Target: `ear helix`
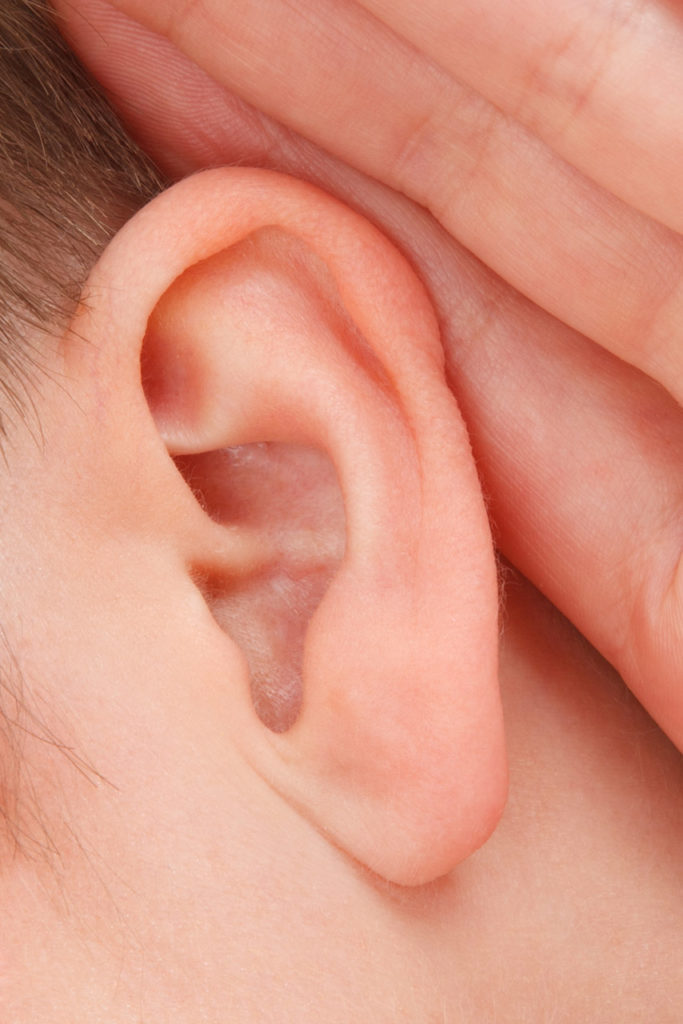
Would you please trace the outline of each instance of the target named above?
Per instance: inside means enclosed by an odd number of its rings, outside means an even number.
[[[137,311],[155,380],[150,402],[170,452],[179,455],[262,441],[303,443],[324,449],[335,463],[346,508],[346,554],[308,627],[303,656],[303,706],[290,731],[276,736],[246,711],[236,738],[256,772],[348,854],[390,881],[416,885],[440,876],[478,847],[495,826],[504,801],[506,778],[497,676],[497,590],[492,544],[464,426],[445,382],[437,327],[426,295],[403,259],[367,222],[311,187],[265,172],[235,170],[206,173],[179,185],[150,206],[141,236],[167,247],[162,267],[155,269],[156,310]]]

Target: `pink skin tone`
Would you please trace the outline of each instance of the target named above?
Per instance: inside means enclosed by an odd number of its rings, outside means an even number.
[[[25,430],[13,437],[3,483],[1,621],[24,676],[28,711],[19,811],[34,857],[7,859],[0,883],[2,906],[0,1016],[17,1024],[282,1022],[523,1021],[678,1022],[683,995],[682,758],[609,667],[532,586],[508,569],[498,672],[508,750],[503,757],[496,678],[496,597],[491,540],[464,428],[447,383],[466,415],[500,537],[512,554],[557,545],[545,577],[566,594],[568,565],[578,591],[597,550],[608,567],[627,533],[628,505],[608,547],[600,533],[602,499],[615,501],[623,484],[600,453],[619,442],[635,401],[641,415],[622,454],[648,474],[642,518],[674,500],[677,408],[660,390],[510,290],[474,260],[432,218],[220,93],[181,57],[152,42],[158,61],[136,116],[169,165],[189,170],[233,151],[316,179],[381,225],[419,270],[437,310],[447,359],[442,367],[429,301],[404,259],[361,218],[305,185],[245,170],[200,175],[156,200],[115,238],[93,272],[75,331],[57,337],[39,399],[41,445]],[[276,735],[265,727],[252,705],[274,706],[258,680],[297,677],[291,646],[302,649],[301,713],[294,728]],[[591,433],[590,490],[562,432],[574,412],[566,381],[574,372],[582,383],[583,428]],[[163,79],[164,61],[178,61],[195,108],[172,90],[146,129],[144,103]],[[584,611],[602,599],[605,646],[617,626],[607,583],[593,576]],[[112,79],[137,31],[113,19]],[[195,118],[199,95],[224,132],[206,144]],[[593,550],[573,522],[579,507],[597,535]],[[418,477],[429,500],[413,515],[411,481]],[[291,388],[307,372],[305,403]],[[507,763],[510,797],[501,813]]]
[[[613,4],[464,3],[383,1],[249,4],[211,0],[198,4],[160,0],[59,0],[57,7],[76,49],[105,85],[136,133],[172,176],[234,160],[291,171],[341,195],[380,224],[410,257],[435,301],[454,378],[503,552],[552,600],[609,661],[680,749],[683,738],[683,353],[679,340],[683,321],[680,110],[683,26],[669,3],[657,0],[617,13]],[[354,167],[428,208],[439,226],[405,213],[349,168]]]

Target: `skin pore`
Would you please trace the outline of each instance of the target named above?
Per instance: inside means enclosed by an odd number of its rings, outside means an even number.
[[[487,843],[443,877],[417,887],[393,885],[371,871],[253,768],[240,744],[249,688],[245,655],[215,619],[215,592],[201,588],[187,567],[209,536],[235,569],[235,550],[248,566],[252,548],[222,539],[200,516],[191,484],[211,503],[210,488],[192,475],[193,453],[170,459],[167,433],[152,422],[153,389],[129,338],[112,329],[109,346],[58,333],[46,351],[47,375],[35,400],[41,431],[15,430],[3,465],[1,621],[24,677],[26,700],[41,728],[23,731],[19,819],[26,831],[22,852],[4,857],[0,879],[0,1017],[16,1024],[258,1022],[418,1022],[679,1021],[683,989],[681,857],[683,768],[679,754],[602,659],[538,593],[512,569],[504,570],[500,679],[511,786],[502,820]],[[421,266],[444,326],[449,380],[465,400],[475,392],[458,378],[468,347],[455,344],[477,296],[477,271],[413,208],[346,177],[338,189],[374,214]],[[271,476],[287,491],[287,460],[256,464],[257,479],[249,477],[246,457],[230,480],[252,525]],[[329,526],[330,474],[309,469],[300,508],[320,508]],[[282,546],[299,536],[302,520],[292,502],[291,528],[278,520]],[[513,389],[492,396],[491,423],[515,397]],[[95,308],[116,309],[116,288],[91,295]],[[345,546],[337,526],[317,545],[336,554]],[[576,337],[565,336],[568,352],[580,347]],[[496,360],[482,340],[479,358]]]

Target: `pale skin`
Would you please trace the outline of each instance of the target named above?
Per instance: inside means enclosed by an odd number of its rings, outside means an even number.
[[[252,4],[153,0],[64,0],[59,5],[76,47],[117,99],[134,129],[172,174],[237,158],[287,168],[347,194],[382,223],[386,218],[360,182],[263,116],[262,111],[340,159],[427,207],[451,238],[446,265],[427,239],[403,234],[393,217],[387,226],[408,250],[431,290],[458,373],[454,383],[465,412],[504,551],[610,661],[680,749],[683,739],[683,432],[682,260],[683,21],[667,2],[546,4],[538,0],[513,5],[381,0]],[[503,288],[462,250],[463,245],[517,290]],[[122,11],[160,34],[149,33]]]
[[[43,443],[20,431],[10,447],[3,504],[3,623],[45,726],[86,760],[83,776],[60,751],[41,741],[25,740],[26,775],[40,799],[41,821],[32,828],[60,852],[11,863],[2,880],[5,1015],[15,1021],[678,1021],[683,994],[681,851],[683,770],[679,753],[633,699],[615,674],[530,585],[509,573],[499,669],[510,775],[509,799],[501,812],[496,687],[490,687],[496,606],[491,540],[457,410],[451,404],[431,339],[433,324],[424,296],[401,260],[336,204],[321,206],[317,194],[237,171],[216,205],[213,181],[198,179],[136,219],[109,249],[90,280],[88,315],[57,340],[38,405]],[[615,363],[496,282],[425,214],[257,119],[236,123],[244,152],[255,161],[276,144],[283,169],[303,172],[368,211],[401,245],[426,280],[441,319],[450,382],[475,425],[470,427],[498,516],[512,507],[512,487],[557,501],[540,461],[506,478],[563,431],[557,420],[567,374],[592,368],[592,391],[584,388],[582,410],[604,426],[611,456],[634,397],[655,423],[679,429],[676,407],[657,388],[614,388]],[[362,655],[369,651],[359,698],[336,705],[332,725],[318,714],[329,672],[304,676],[304,711],[293,732],[273,742],[251,710],[244,650],[258,644],[261,625],[251,613],[270,598],[254,581],[254,605],[234,592],[265,560],[306,571],[339,572],[339,494],[324,465],[306,462],[305,484],[272,448],[256,474],[232,472],[228,488],[206,470],[202,453],[245,441],[287,439],[325,448],[333,454],[346,500],[346,545],[375,561],[377,536],[391,546],[398,520],[408,531],[381,562],[388,565],[413,544],[410,515],[411,458],[425,482],[435,419],[451,425],[437,446],[449,466],[465,531],[438,535],[438,555],[412,576],[424,589],[408,593],[436,624],[452,585],[449,630],[418,628],[414,635],[387,613],[380,596],[362,606],[378,641],[364,644],[353,618],[350,628]],[[377,244],[371,270],[355,259],[334,265],[345,306],[375,355],[358,363],[360,376],[341,376],[339,359],[320,360],[349,342],[320,263],[329,268],[348,228],[363,252]],[[362,458],[344,459],[355,438],[338,418],[315,417],[317,394],[361,396],[356,413],[371,452],[367,479]],[[661,452],[636,444],[655,499],[674,500],[671,432],[651,428]],[[289,228],[320,218],[303,251],[268,233],[241,246],[237,213]],[[516,412],[539,376],[534,338],[563,359],[547,365],[540,390],[554,410],[524,407],[534,423],[548,423],[539,439]],[[459,714],[429,719],[429,744],[418,744],[409,761],[403,744],[393,749],[404,703],[409,731],[445,699]],[[382,689],[383,649],[411,657],[419,688],[404,701],[392,665],[391,689]],[[301,343],[309,376],[305,403],[290,404],[285,370]],[[374,802],[377,764],[392,763],[391,789],[403,796],[392,815]],[[346,761],[329,729],[340,722],[341,741],[358,732],[342,730],[350,706],[364,741]],[[226,364],[225,338],[210,327],[229,318],[231,346],[250,338],[245,361]],[[510,545],[528,526],[529,496],[518,514],[497,527]],[[400,518],[379,483],[382,465],[402,481]],[[347,573],[353,611],[377,574]],[[347,612],[339,586],[335,616],[317,630],[328,645]],[[174,158],[195,170],[196,136],[174,145]],[[573,512],[567,446],[560,466],[569,492],[557,514]],[[173,457],[206,497],[203,509],[174,469]],[[425,520],[431,532],[443,527],[436,490]],[[404,449],[396,402],[419,442]],[[367,318],[384,295],[400,317]],[[344,638],[326,662],[337,667],[354,645]],[[504,310],[476,329],[495,296]],[[358,284],[373,279],[379,291],[359,298]],[[401,367],[390,360],[401,323]],[[217,212],[242,195],[221,228]],[[378,388],[375,358],[392,377]],[[499,370],[499,347],[516,357]],[[307,510],[320,508],[323,522],[311,524]],[[358,673],[340,676],[352,694]]]

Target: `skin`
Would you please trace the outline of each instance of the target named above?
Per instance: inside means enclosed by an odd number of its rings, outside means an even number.
[[[172,704],[158,695],[181,695],[187,679],[172,675],[161,691],[140,670],[140,650],[122,665],[121,652],[108,671],[109,694],[95,715],[95,695],[83,686],[80,715],[69,719],[82,736],[87,729],[95,762],[117,786],[92,786],[54,754],[45,765],[58,780],[51,790],[70,827],[59,831],[60,856],[51,864],[15,862],[3,875],[3,1013],[18,1024],[166,1021],[181,1024],[201,1022],[364,1021],[527,1021],[677,1022],[683,993],[681,918],[682,767],[680,757],[635,703],[616,676],[529,586],[510,574],[501,677],[509,741],[511,793],[503,821],[487,845],[443,880],[425,888],[403,889],[385,884],[342,855],[248,770],[230,746],[208,700]],[[143,653],[172,674],[168,649],[146,644]],[[137,618],[118,626],[130,635],[141,627]]]
[[[3,520],[3,575],[15,584],[3,592],[2,619],[24,673],[26,701],[38,714],[23,742],[23,852],[3,857],[2,1014],[18,1024],[115,1021],[236,1022],[446,1020],[677,1021],[683,988],[680,922],[683,765],[679,755],[602,660],[530,586],[508,571],[500,676],[508,739],[511,793],[502,822],[485,847],[432,885],[408,888],[388,884],[338,847],[274,789],[244,756],[240,712],[245,675],[237,644],[225,643],[174,550],[207,536],[191,502],[169,493],[162,448],[137,436],[150,422],[125,392],[126,374],[109,384],[107,370],[122,361],[110,348],[97,355],[85,345],[80,374],[46,383],[40,407],[42,446],[27,433],[14,437]],[[129,452],[116,428],[122,403],[135,444]],[[150,468],[142,478],[130,469],[143,458]],[[65,746],[40,741],[48,732]]]
[[[2,578],[14,581],[2,594],[2,618],[25,677],[27,699],[41,727],[25,737],[24,813],[34,795],[41,819],[26,818],[28,855],[5,857],[2,881],[3,1011],[16,1022],[261,1021],[575,1021],[677,1021],[683,992],[681,922],[681,757],[600,657],[530,585],[508,569],[500,675],[508,745],[510,796],[501,823],[487,845],[438,880],[416,888],[393,885],[367,869],[258,773],[229,725],[244,704],[245,668],[239,642],[222,643],[179,553],[205,544],[209,529],[184,491],[168,490],[168,426],[154,434],[146,405],[154,396],[126,390],[140,380],[111,347],[82,347],[58,337],[38,404],[43,444],[27,433],[14,436],[4,485]],[[423,213],[343,173],[337,190],[370,207],[416,260],[423,253],[424,274],[446,327],[450,380],[456,387],[469,349],[448,343],[493,294],[515,311],[521,340],[531,338],[539,315],[475,266]],[[591,351],[596,409],[625,415],[633,395],[610,387],[613,364]],[[543,379],[556,404],[583,340],[566,331],[560,363]],[[519,385],[498,390],[475,436],[478,453],[502,412],[519,407]],[[479,367],[496,367],[496,318],[479,348]],[[644,413],[661,409],[661,392],[638,385]],[[339,173],[332,163],[311,157],[312,174]],[[521,420],[514,448],[533,438]],[[473,384],[463,383],[464,406],[478,394]],[[63,751],[39,738],[48,732],[62,741]],[[297,142],[282,162],[303,158]],[[265,500],[253,481],[254,508]]]
[[[381,204],[366,201],[367,187],[290,132],[294,132],[426,207],[456,245],[446,247],[468,278],[465,294],[457,288],[458,275],[389,216],[388,228],[410,254],[433,292],[457,374],[453,383],[465,412],[503,552],[565,613],[614,666],[679,748],[683,742],[683,472],[681,240],[680,23],[668,3],[653,2],[617,13],[611,4],[582,3],[562,9],[530,1],[502,13],[498,5],[389,2],[244,5],[143,0],[63,0],[57,6],[76,49],[107,87],[144,143],[173,174],[236,158],[288,168],[347,195],[386,226]],[[460,246],[472,252],[515,290],[485,272]],[[144,71],[131,54],[146,54]]]

